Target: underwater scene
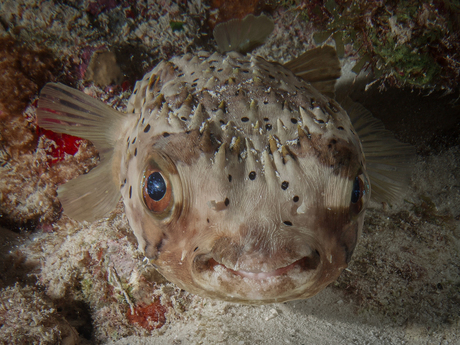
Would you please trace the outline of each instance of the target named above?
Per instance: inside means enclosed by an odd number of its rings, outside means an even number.
[[[78,0],[72,1],[0,0],[0,342],[4,344],[402,344],[460,344],[460,5],[458,1],[264,0]]]

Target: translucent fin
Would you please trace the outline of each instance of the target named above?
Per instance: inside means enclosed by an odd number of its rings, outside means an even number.
[[[218,24],[214,29],[213,34],[218,46],[218,51],[222,53],[230,51],[236,51],[241,53],[245,53],[262,44],[274,29],[274,24],[272,20],[263,14],[257,17],[252,14],[248,14],[244,19],[233,19],[223,23]]]
[[[117,130],[125,117],[124,115],[103,103],[80,91],[59,83],[49,83],[41,90],[37,112],[39,126],[59,133],[64,133],[92,141],[96,147],[102,160],[106,154],[111,154],[117,138]]]
[[[100,164],[86,175],[82,175],[66,183],[58,188],[58,196],[67,215],[72,218],[79,221],[94,221],[114,209],[121,196],[113,171],[113,160],[114,148],[125,116],[99,101],[82,92],[64,85],[55,83],[48,83],[41,91],[37,109],[38,125],[55,132],[64,133],[87,139],[93,142],[99,152],[101,160]]]
[[[384,128],[383,122],[373,117],[371,113],[361,105],[347,97],[340,102],[344,109],[348,112],[354,128],[360,138],[365,156],[367,170],[371,183],[371,196],[374,201],[393,203],[401,200],[401,194],[407,187],[409,180],[411,168],[411,161],[415,156],[415,148],[408,144],[403,143],[395,139],[392,133]]]
[[[283,65],[301,78],[313,85],[318,91],[333,98],[334,97],[336,80],[341,76],[341,64],[338,58],[336,50],[332,47],[328,46],[324,46],[309,50],[298,57]]]

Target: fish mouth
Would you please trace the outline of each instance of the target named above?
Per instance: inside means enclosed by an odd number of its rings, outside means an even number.
[[[266,272],[255,271],[237,270],[232,269],[226,266],[222,263],[217,262],[214,258],[209,258],[207,265],[208,269],[216,270],[216,266],[220,266],[226,271],[234,275],[253,280],[265,280],[271,278],[280,276],[287,275],[292,271],[296,270],[301,272],[302,271],[312,270],[316,269],[320,262],[319,254],[311,256],[306,256],[286,266],[282,267]]]
[[[195,291],[217,298],[233,302],[252,304],[262,304],[276,302],[281,302],[294,299],[310,297],[320,291],[321,282],[320,280],[323,263],[318,252],[314,251],[309,254],[280,267],[273,265],[273,261],[267,263],[247,265],[243,268],[227,267],[221,260],[217,261],[212,253],[197,255],[193,261],[192,274],[195,286],[200,288]]]

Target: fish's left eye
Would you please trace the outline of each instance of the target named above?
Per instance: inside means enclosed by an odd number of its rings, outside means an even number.
[[[144,202],[149,209],[150,210],[155,213],[160,213],[166,211],[170,205],[171,200],[172,196],[172,189],[171,185],[169,181],[159,169],[150,169],[145,172],[144,176],[143,187],[142,185]]]

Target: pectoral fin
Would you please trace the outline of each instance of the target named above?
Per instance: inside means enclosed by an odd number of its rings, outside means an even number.
[[[72,218],[79,221],[92,221],[100,218],[115,208],[120,198],[119,183],[114,172],[114,148],[118,138],[120,128],[125,119],[124,115],[101,102],[80,91],[61,84],[49,83],[41,90],[37,113],[39,126],[59,133],[64,133],[90,140],[94,143],[99,152],[101,160],[98,166],[86,174],[78,177],[66,183],[58,188],[58,197],[67,215]]]

